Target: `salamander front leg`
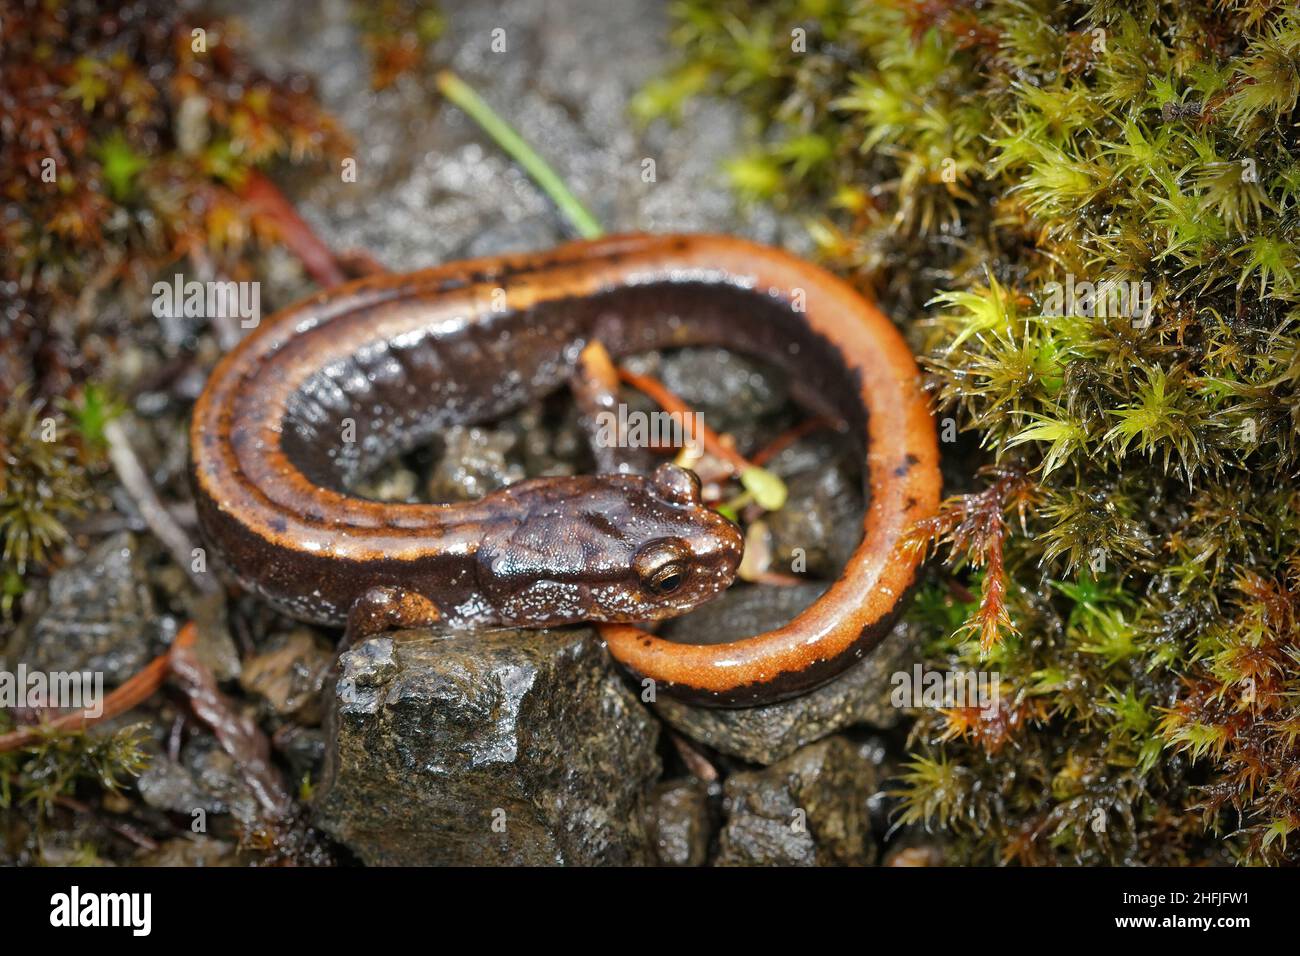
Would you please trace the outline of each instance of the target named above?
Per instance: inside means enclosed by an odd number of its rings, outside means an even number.
[[[384,586],[370,588],[354,601],[349,611],[344,637],[339,649],[340,653],[360,641],[389,630],[432,625],[441,619],[442,615],[437,606],[424,595],[398,587]]]

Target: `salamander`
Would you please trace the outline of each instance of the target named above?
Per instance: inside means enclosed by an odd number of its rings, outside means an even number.
[[[239,582],[291,617],[346,627],[355,636],[420,625],[542,627],[595,621],[614,659],[667,694],[711,706],[745,706],[781,700],[816,688],[868,652],[886,635],[914,580],[921,557],[902,540],[911,523],[935,513],[940,493],[937,438],[912,354],[887,317],[840,278],[783,251],[725,235],[633,235],[570,243],[548,251],[469,260],[413,273],[372,276],[321,292],[269,318],[218,363],[194,409],[191,428],[191,477],[201,532]],[[670,643],[635,625],[681,614],[732,584],[744,545],[738,528],[702,503],[696,476],[671,464],[649,474],[531,478],[467,503],[380,503],[350,491],[377,464],[428,442],[448,426],[493,420],[565,384],[586,344],[599,341],[615,357],[678,346],[712,344],[759,356],[788,372],[795,400],[834,421],[863,458],[867,499],[862,540],[840,576],[821,598],[783,627],[724,645]]]

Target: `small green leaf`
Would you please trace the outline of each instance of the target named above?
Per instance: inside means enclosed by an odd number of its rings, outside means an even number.
[[[89,383],[84,388],[78,401],[62,403],[63,410],[69,415],[76,429],[88,447],[97,450],[107,446],[104,429],[108,422],[125,412],[126,404],[109,395],[103,387],[95,383]]]
[[[148,164],[147,159],[135,151],[120,132],[115,132],[108,139],[101,143],[96,151],[96,156],[100,162],[104,178],[113,199],[121,203],[130,198],[134,191],[136,177]]]
[[[755,501],[767,511],[778,511],[785,505],[788,493],[784,482],[774,474],[760,467],[752,466],[744,471],[740,477],[741,483],[753,496]]]
[[[784,178],[778,163],[770,157],[760,152],[756,152],[729,160],[724,168],[731,184],[741,195],[752,200],[763,200],[773,197],[783,188]]]

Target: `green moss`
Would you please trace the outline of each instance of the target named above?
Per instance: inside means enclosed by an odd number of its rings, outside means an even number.
[[[133,724],[109,732],[49,731],[21,748],[0,752],[0,818],[5,821],[6,850],[32,862],[46,862],[46,838],[51,829],[51,819],[60,808],[73,807],[82,784],[112,792],[120,791],[146,768],[149,761],[144,749],[148,736],[146,724]],[[96,865],[103,847],[79,843],[74,861],[59,857],[59,865]],[[0,712],[0,735],[13,728],[7,714]]]
[[[962,463],[974,478],[918,536],[935,539],[948,563],[913,614],[933,628],[932,665],[999,670],[1004,700],[993,722],[950,711],[921,713],[913,734],[914,757],[902,781],[905,821],[944,828],[967,860],[1041,862],[1166,862],[1295,859],[1300,815],[1300,722],[1280,702],[1300,696],[1295,618],[1300,592],[1299,496],[1291,489],[1300,461],[1300,146],[1295,135],[1300,84],[1300,15],[1288,4],[1045,2],[858,4],[847,0],[687,3],[676,6],[681,68],[637,101],[640,116],[673,115],[687,97],[710,92],[741,100],[759,132],[729,169],[743,195],[802,212],[825,260],[875,294],[911,338],[934,379],[938,412],[979,439]],[[1141,296],[1110,309],[1056,307],[1061,287],[1125,282]]]
[[[62,402],[61,407],[69,417],[83,446],[92,454],[97,454],[107,448],[105,429],[108,423],[126,410],[126,404],[110,394],[106,388],[94,382],[89,382],[74,399]]]
[[[93,151],[95,158],[99,161],[102,175],[109,194],[116,202],[128,202],[134,196],[137,176],[148,166],[147,160],[130,145],[119,131],[115,132]]]
[[[97,383],[121,372],[103,362],[129,341],[149,359],[173,359],[158,342],[156,321],[143,301],[154,278],[186,268],[189,256],[206,272],[242,279],[250,275],[249,251],[275,239],[238,192],[251,169],[342,154],[346,140],[303,83],[271,81],[242,58],[231,25],[160,0],[135,3],[126,17],[114,4],[72,4],[26,0],[6,5],[3,20],[4,68],[0,75],[5,131],[0,137],[0,290],[0,611],[0,629],[7,637],[25,594],[57,562],[73,522],[92,504],[94,478],[104,469],[105,425],[123,406]],[[88,781],[110,789],[140,766],[138,734],[50,732],[33,745],[0,754],[0,839],[10,847],[43,823],[52,804]],[[430,38],[438,25],[423,18],[420,39]],[[9,716],[0,711],[0,733],[9,728]]]
[[[272,82],[242,59],[230,27],[157,0],[149,0],[124,21],[115,9],[49,3],[19,3],[5,17],[5,68],[0,87],[6,106],[7,133],[0,140],[0,167],[7,175],[0,197],[0,230],[6,253],[0,260],[0,283],[8,290],[0,357],[6,364],[0,395],[8,395],[27,369],[34,398],[66,397],[99,370],[94,362],[72,362],[92,333],[110,338],[127,330],[99,318],[71,321],[113,291],[139,295],[157,271],[174,267],[192,250],[202,250],[211,269],[237,275],[252,232],[236,187],[250,170],[282,159],[297,162],[340,151],[346,140],[302,85]]]
[[[90,781],[109,791],[117,791],[147,766],[148,760],[143,749],[147,736],[147,725],[135,724],[107,733],[75,732],[50,732],[28,745],[0,754],[0,809],[8,810],[21,805],[32,804],[38,819],[46,816],[56,798],[71,795],[78,781]],[[0,715],[0,732],[11,729],[6,716]]]
[[[377,2],[352,2],[351,12],[371,60],[371,83],[376,90],[385,89],[403,75],[412,72],[421,66],[429,48],[446,31],[446,19],[430,0],[377,0]]]
[[[4,608],[7,617],[13,599],[21,592],[21,580],[31,565],[44,563],[69,536],[64,523],[82,514],[92,494],[78,443],[66,420],[42,407],[42,403],[30,403],[21,392],[0,415],[0,539],[3,543],[0,568],[6,580]]]

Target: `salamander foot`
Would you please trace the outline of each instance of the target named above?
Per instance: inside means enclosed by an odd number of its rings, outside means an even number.
[[[435,623],[443,617],[437,606],[424,595],[398,587],[384,586],[370,588],[354,601],[350,609],[340,653],[362,640],[389,630],[427,626]]]

